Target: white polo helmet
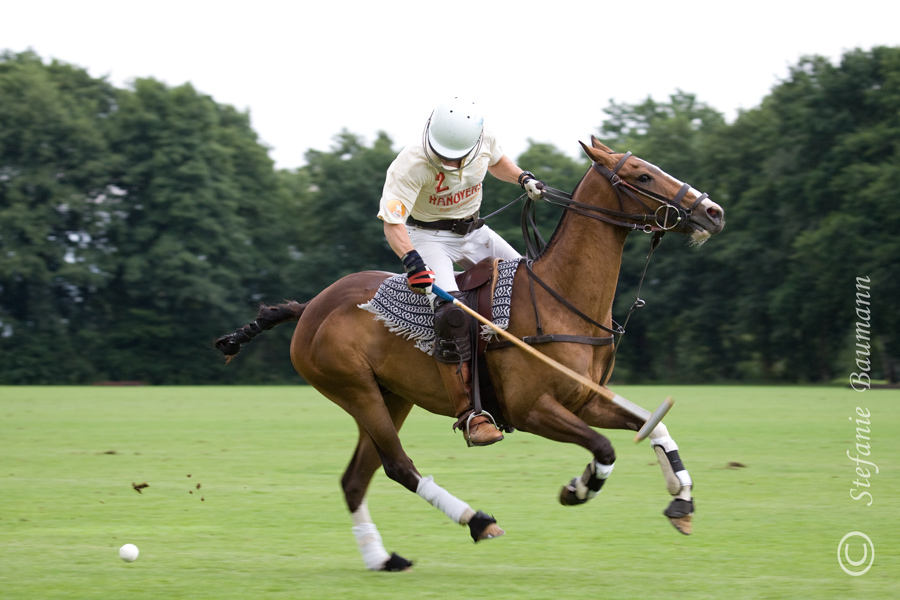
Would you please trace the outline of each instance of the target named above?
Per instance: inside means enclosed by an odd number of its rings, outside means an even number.
[[[427,142],[433,151],[441,157],[450,160],[457,160],[466,156],[479,145],[482,137],[484,119],[474,102],[459,97],[455,97],[440,104],[433,112],[426,125],[425,131]]]

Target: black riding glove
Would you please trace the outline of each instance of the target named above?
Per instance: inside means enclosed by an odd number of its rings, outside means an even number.
[[[429,269],[422,258],[416,250],[411,250],[402,257],[402,261],[408,278],[408,286],[415,292],[423,294],[430,294],[432,291],[432,286],[435,280],[434,272]]]

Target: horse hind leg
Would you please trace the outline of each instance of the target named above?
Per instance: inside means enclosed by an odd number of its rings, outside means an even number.
[[[353,522],[353,531],[367,568],[371,570],[406,571],[413,563],[396,554],[388,555],[382,543],[381,537],[369,513],[366,498],[366,491],[373,476],[379,466],[383,466],[387,476],[415,493],[443,512],[455,522],[468,526],[474,541],[499,537],[505,532],[497,526],[494,518],[480,511],[474,511],[464,502],[451,494],[434,482],[433,477],[422,477],[402,448],[397,433],[411,408],[411,404],[392,395],[387,395],[381,407],[370,408],[361,414],[352,413],[360,427],[360,437],[355,453],[342,479],[342,485]],[[391,420],[384,419],[383,410],[386,406]]]
[[[369,512],[366,498],[367,490],[376,471],[382,466],[381,459],[371,438],[364,428],[359,426],[359,440],[353,456],[342,478],[341,483],[353,524],[352,530],[365,565],[367,569],[379,571],[404,571],[412,568],[413,562],[395,553],[388,554],[383,544],[381,536]],[[391,403],[385,398],[394,427],[399,431],[413,405],[392,397]]]

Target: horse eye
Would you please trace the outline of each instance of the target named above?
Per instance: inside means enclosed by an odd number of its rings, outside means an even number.
[[[648,174],[644,173],[645,174],[642,174],[637,178],[639,182],[646,183],[652,181],[653,178]]]

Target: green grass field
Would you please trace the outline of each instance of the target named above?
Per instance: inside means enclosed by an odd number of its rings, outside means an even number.
[[[615,391],[651,410],[670,393],[678,401],[666,421],[695,482],[694,536],[680,536],[661,514],[670,499],[649,444],[633,445],[629,432],[607,432],[619,452],[616,470],[600,497],[581,507],[561,507],[556,499],[560,486],[582,471],[590,456],[583,450],[517,432],[496,446],[469,450],[448,420],[414,409],[401,436],[418,469],[471,505],[496,516],[507,536],[473,545],[468,531],[379,473],[370,491],[369,505],[387,548],[415,561],[413,571],[396,574],[367,572],[362,565],[338,482],[355,444],[355,427],[350,417],[308,387],[146,387],[0,387],[0,598],[35,599],[66,598],[300,598],[305,599],[490,598],[541,599],[574,597],[724,599],[752,598],[895,599],[900,587],[900,392],[811,387],[617,387]],[[858,578],[844,574],[837,560],[840,538],[855,530],[869,534],[877,553],[872,569]],[[880,468],[860,485],[847,451],[856,456],[856,407],[870,411],[871,460]],[[119,560],[116,549],[124,543],[135,543],[142,552],[134,564]],[[871,492],[872,506],[850,496],[853,489]],[[851,546],[851,559],[862,557],[862,545]],[[138,494],[131,483],[150,484]]]

